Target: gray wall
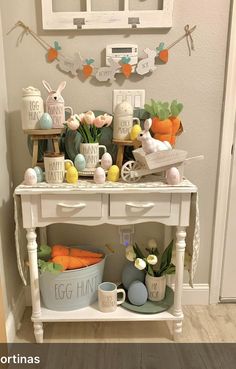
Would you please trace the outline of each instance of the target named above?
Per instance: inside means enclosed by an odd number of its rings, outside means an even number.
[[[43,31],[41,27],[40,1],[26,0],[2,0],[3,21],[7,79],[10,119],[13,173],[14,185],[22,181],[24,170],[30,166],[31,160],[27,147],[26,138],[21,129],[20,113],[21,93],[22,87],[32,85],[41,89],[45,98],[46,94],[41,84],[42,79],[48,80],[52,86],[57,86],[64,78],[67,82],[67,87],[63,95],[67,104],[72,106],[76,112],[84,111],[88,109],[101,109],[110,112],[112,105],[112,90],[116,88],[144,88],[146,92],[146,100],[152,99],[169,100],[176,98],[184,103],[184,109],[182,116],[185,132],[178,140],[177,148],[187,149],[189,156],[201,154],[205,155],[205,160],[194,164],[186,169],[186,175],[199,187],[201,222],[201,249],[200,260],[196,278],[197,283],[208,283],[210,270],[210,257],[211,253],[218,157],[220,138],[222,101],[223,97],[224,75],[229,8],[229,0],[221,1],[189,0],[175,1],[174,10],[173,28],[168,32],[164,30],[128,32],[122,31],[107,31],[65,32],[61,31],[55,32]],[[119,79],[111,85],[102,85],[91,80],[83,82],[77,78],[71,78],[57,70],[54,64],[46,64],[45,59],[45,50],[30,36],[25,36],[22,43],[17,47],[16,41],[21,29],[14,30],[9,36],[4,35],[18,20],[22,20],[47,41],[51,45],[56,39],[62,45],[64,54],[71,55],[79,49],[82,55],[92,56],[100,63],[104,63],[104,49],[107,43],[125,42],[138,43],[140,51],[146,47],[155,48],[162,40],[167,46],[183,34],[184,24],[197,25],[197,29],[193,35],[196,51],[189,57],[185,39],[170,51],[170,59],[167,65],[159,66],[157,71],[151,75],[142,79],[133,77],[129,80]],[[81,235],[73,227],[72,241],[85,238],[85,234]],[[100,231],[100,242],[105,242]],[[117,230],[110,230],[115,234],[117,238]]]

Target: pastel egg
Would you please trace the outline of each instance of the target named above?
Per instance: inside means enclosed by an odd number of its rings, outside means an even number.
[[[100,167],[99,167],[95,169],[94,176],[94,182],[97,184],[101,184],[105,183],[106,177],[104,169]]]
[[[37,178],[37,182],[43,182],[44,178],[44,176],[42,168],[38,166],[36,166],[33,168],[36,174]]]
[[[102,168],[106,170],[110,168],[112,165],[112,159],[111,155],[107,152],[105,153],[104,153],[101,159],[101,164]]]
[[[108,171],[107,178],[109,181],[116,182],[119,180],[120,171],[118,166],[114,165],[112,165],[109,169]]]
[[[84,170],[86,166],[86,162],[85,157],[81,154],[77,154],[74,160],[74,164],[75,166],[78,171],[82,171]]]
[[[53,122],[51,117],[48,113],[44,113],[41,117],[39,121],[39,125],[41,129],[51,129],[53,124]]]
[[[122,274],[122,283],[125,288],[128,289],[132,282],[139,280],[140,282],[144,282],[145,278],[145,272],[136,268],[133,263],[129,262],[131,263],[127,263],[123,269]]]
[[[33,168],[29,168],[25,171],[24,176],[24,184],[27,185],[35,185],[37,182],[37,177],[36,173]]]
[[[132,282],[128,290],[128,298],[131,304],[138,306],[140,306],[146,303],[148,296],[148,294],[146,286],[141,282],[137,280],[133,282]]]
[[[166,171],[166,180],[169,185],[176,185],[180,183],[181,179],[181,177],[179,171],[176,167],[172,167]]]

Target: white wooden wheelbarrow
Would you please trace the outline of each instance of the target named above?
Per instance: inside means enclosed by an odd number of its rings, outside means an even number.
[[[135,159],[127,162],[123,165],[121,171],[121,175],[122,179],[126,182],[134,182],[138,181],[141,177],[152,174],[156,173],[165,172],[169,169],[173,167],[178,168],[181,180],[183,175],[185,165],[189,164],[193,161],[203,159],[203,155],[187,158],[187,152],[183,150],[176,150],[178,149],[158,151],[150,154],[145,154],[142,148],[140,148],[132,151]]]

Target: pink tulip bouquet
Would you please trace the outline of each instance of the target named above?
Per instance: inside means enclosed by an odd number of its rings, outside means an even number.
[[[66,127],[74,131],[78,131],[82,137],[83,143],[98,143],[100,137],[102,133],[102,129],[111,125],[113,117],[105,113],[104,115],[100,115],[96,117],[92,110],[87,112],[79,114],[72,115],[66,122]]]

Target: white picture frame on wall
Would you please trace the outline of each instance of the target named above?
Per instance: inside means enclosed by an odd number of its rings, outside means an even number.
[[[96,29],[125,29],[138,28],[142,29],[155,28],[168,28],[172,27],[173,4],[174,0],[163,0],[163,8],[159,10],[156,4],[156,9],[145,10],[134,10],[130,9],[130,0],[123,0],[123,6],[122,10],[109,10],[99,11],[93,10],[92,1],[94,0],[86,0],[86,7],[85,11],[53,11],[53,0],[41,0],[42,8],[42,19],[43,29],[48,30],[66,30],[83,29],[87,30]]]

